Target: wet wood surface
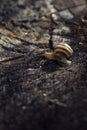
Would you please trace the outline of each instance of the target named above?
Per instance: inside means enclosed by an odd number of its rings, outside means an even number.
[[[77,129],[84,130],[87,128],[87,35],[87,23],[86,19],[87,1],[85,0],[75,0],[66,2],[66,0],[18,0],[1,0],[0,9],[0,130],[32,130],[36,129],[41,130],[59,130],[63,129],[65,130],[69,129],[73,130]],[[51,41],[54,44],[58,42],[63,42],[67,43],[72,47],[74,51],[74,55],[70,59],[73,63],[69,66],[68,66],[57,61],[49,60],[44,57],[44,51],[52,51],[49,45]],[[81,20],[84,16],[85,21]]]

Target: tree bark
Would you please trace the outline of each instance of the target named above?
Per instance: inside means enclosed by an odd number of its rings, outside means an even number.
[[[69,129],[73,130],[77,129],[84,130],[87,128],[87,66],[87,39],[86,33],[87,31],[87,23],[85,15],[87,9],[87,5],[85,0],[79,0],[79,2],[76,0],[71,1],[69,0],[51,0],[5,0],[1,0],[0,9],[0,109],[0,130],[35,130],[33,129],[42,130],[59,130],[63,129],[65,130]],[[70,66],[68,66],[57,61],[49,60],[44,57],[44,51],[52,51],[49,44],[55,44],[58,42],[63,42],[67,43],[72,47],[74,51],[74,55],[71,57],[72,63]],[[86,21],[81,21],[83,17]]]

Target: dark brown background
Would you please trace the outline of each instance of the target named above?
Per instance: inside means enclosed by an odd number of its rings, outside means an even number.
[[[49,1],[43,0],[0,0],[0,130],[54,130],[52,129],[59,130],[69,130],[67,129],[76,130],[87,130],[87,39],[87,22],[82,22],[82,17],[86,16],[86,12],[87,6],[85,0],[47,0]],[[65,65],[57,61],[49,60],[45,59],[43,55],[45,51],[50,51],[49,44],[51,42],[54,44],[58,42],[66,42],[72,47],[74,51],[74,55],[70,59],[73,63],[69,66]]]

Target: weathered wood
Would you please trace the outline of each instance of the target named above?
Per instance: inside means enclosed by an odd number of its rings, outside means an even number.
[[[85,0],[48,0],[1,0],[0,9],[0,130],[35,130],[33,129],[42,130],[58,130],[65,129],[63,130],[72,129],[70,130],[78,129],[83,130],[87,129],[87,66],[87,42],[86,38],[87,26],[87,22],[82,22],[81,18],[82,12],[86,12],[87,5]],[[74,51],[74,55],[71,59],[72,63],[69,67],[57,61],[47,60],[43,55],[45,51],[51,51],[49,43],[56,43],[58,42],[66,42],[72,47]],[[76,18],[79,16],[77,20]]]

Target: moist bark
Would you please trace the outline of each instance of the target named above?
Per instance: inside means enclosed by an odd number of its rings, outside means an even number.
[[[87,6],[85,0],[80,0],[79,2],[75,0],[72,1],[68,0],[68,2],[59,0],[22,0],[1,0],[0,9],[0,130],[54,130],[52,129],[59,130],[69,130],[67,129],[76,130],[87,130],[87,39],[87,31],[86,10]],[[53,45],[60,42],[64,42],[69,44],[73,48],[74,52],[73,56],[69,59],[73,62],[69,66],[55,60],[49,60],[44,57],[44,52],[52,50]],[[81,19],[85,17],[85,21]]]

